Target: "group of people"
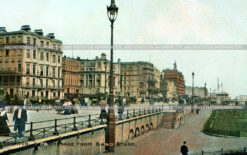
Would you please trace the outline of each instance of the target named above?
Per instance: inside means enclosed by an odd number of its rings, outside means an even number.
[[[107,103],[103,101],[104,102],[100,102],[101,113],[100,114],[100,119],[107,119],[108,115],[106,111]],[[119,101],[118,110],[119,120],[122,120],[123,118],[124,109],[124,105],[123,105],[122,101]]]
[[[23,108],[23,104],[21,105],[19,105],[16,109],[13,116],[14,126],[14,132],[17,132],[17,136],[18,138],[22,138],[25,131],[25,127],[27,120],[27,111]],[[12,134],[8,124],[9,122],[9,120],[4,106],[1,106],[0,111],[0,136],[11,136]]]

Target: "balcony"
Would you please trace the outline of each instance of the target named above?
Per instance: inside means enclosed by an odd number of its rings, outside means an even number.
[[[21,68],[1,68],[0,70],[0,74],[22,74],[23,69]]]
[[[0,82],[0,86],[5,87],[20,87],[21,85],[21,83],[19,82]]]

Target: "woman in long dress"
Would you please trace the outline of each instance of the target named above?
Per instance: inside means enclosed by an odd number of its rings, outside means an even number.
[[[11,132],[8,126],[8,122],[7,124],[8,119],[5,109],[4,111],[2,107],[0,110],[0,136],[11,136]]]

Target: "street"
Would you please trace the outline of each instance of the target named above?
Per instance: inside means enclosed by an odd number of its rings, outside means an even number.
[[[118,154],[149,155],[165,155],[163,154],[172,155],[179,155],[180,148],[183,143],[183,141],[187,141],[187,145],[189,149],[189,154],[195,154],[201,152],[202,149],[207,152],[214,151],[218,151],[222,148],[227,150],[232,149],[242,149],[247,146],[247,138],[227,138],[210,136],[203,134],[200,130],[203,124],[210,115],[210,110],[204,110],[199,113],[199,115],[194,114],[190,114],[186,119],[184,125],[177,129],[168,129],[160,128],[143,135],[144,136],[137,137],[128,142],[135,144],[137,146],[126,146],[116,147],[116,151]]]

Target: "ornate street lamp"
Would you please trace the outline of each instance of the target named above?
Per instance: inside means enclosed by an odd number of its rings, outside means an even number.
[[[111,2],[110,6],[107,6],[107,14],[109,19],[111,23],[111,49],[110,68],[110,105],[108,111],[107,131],[106,134],[106,143],[107,143],[106,147],[106,151],[110,152],[114,152],[115,150],[115,141],[116,133],[115,118],[114,107],[114,103],[113,84],[113,27],[114,23],[117,18],[118,12],[118,8],[115,3],[115,0],[111,0]]]
[[[107,77],[106,73],[107,69],[107,61],[104,62],[105,69],[105,85],[104,89],[105,99],[106,101],[106,88],[107,78],[106,77]]]
[[[192,73],[192,113],[194,113],[194,75],[195,75],[193,71]]]

